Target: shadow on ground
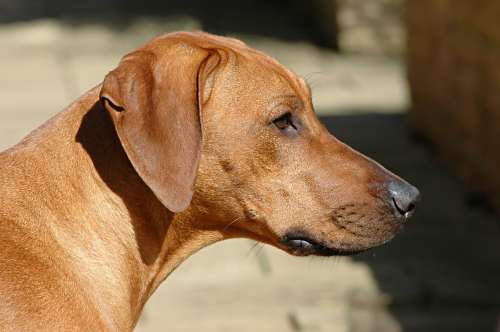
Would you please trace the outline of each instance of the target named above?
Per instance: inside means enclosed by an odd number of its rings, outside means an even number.
[[[338,138],[373,158],[419,187],[424,197],[414,217],[409,223],[404,232],[387,245],[354,258],[369,264],[382,292],[389,294],[391,312],[401,325],[404,331],[440,331],[495,331],[500,304],[500,225],[497,219],[486,211],[473,209],[465,204],[467,189],[432,160],[421,146],[411,143],[409,132],[402,114],[362,114],[356,115],[322,117],[323,121]]]

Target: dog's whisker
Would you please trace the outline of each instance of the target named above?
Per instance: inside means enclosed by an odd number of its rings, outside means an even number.
[[[256,248],[257,248],[260,243],[261,242],[255,241],[249,249],[245,256],[245,257],[249,257],[250,253],[251,255],[252,253],[255,249]]]
[[[265,245],[264,243],[260,243],[259,242],[260,246],[259,245],[256,251],[256,255],[260,255]]]
[[[312,91],[317,82],[317,80],[313,80],[313,77],[316,75],[321,75],[326,76],[326,74],[322,72],[312,72],[306,75],[305,75],[304,79],[307,83]]]
[[[223,231],[228,231],[226,230],[237,222],[243,219],[243,217],[241,216],[237,218],[232,221],[227,225],[224,227]]]
[[[320,71],[315,71],[317,72],[311,72],[307,74],[304,76],[304,80],[308,83],[310,83],[310,80],[316,75],[321,75],[326,76],[326,74],[325,73]]]

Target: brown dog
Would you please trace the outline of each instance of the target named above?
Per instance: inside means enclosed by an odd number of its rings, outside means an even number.
[[[108,74],[103,82],[32,133],[16,146],[0,154],[0,331],[133,330],[145,302],[162,280],[190,255],[202,247],[227,238],[246,237],[267,243],[297,255],[342,255],[355,253],[385,243],[393,237],[412,213],[418,194],[417,189],[337,140],[321,125],[314,113],[309,89],[305,82],[271,58],[248,47],[238,40],[201,33],[174,33],[157,38],[124,58],[116,69]]]

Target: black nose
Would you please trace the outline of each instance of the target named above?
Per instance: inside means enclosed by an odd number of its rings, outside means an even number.
[[[413,213],[420,196],[419,190],[415,187],[406,182],[402,181],[391,181],[388,186],[388,189],[390,193],[394,207],[396,213],[406,218],[410,218]]]

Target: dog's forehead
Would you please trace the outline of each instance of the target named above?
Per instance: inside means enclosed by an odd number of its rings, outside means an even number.
[[[152,50],[156,53],[163,54],[168,54],[173,47],[177,50],[182,50],[187,53],[195,52],[198,49],[220,49],[228,51],[238,55],[240,59],[244,59],[254,65],[279,73],[289,79],[296,82],[300,85],[304,85],[303,80],[285,67],[275,59],[268,55],[260,51],[250,47],[239,39],[228,37],[214,35],[203,32],[176,32],[163,35],[154,39],[150,42],[143,46],[143,48]]]
[[[243,42],[235,38],[219,36],[203,32],[175,32],[171,33],[165,34],[155,38],[142,46],[142,49],[149,50],[159,54],[166,52],[173,47],[178,48],[182,48],[188,51],[193,51],[201,49],[224,49],[236,51],[241,51],[250,50],[250,48]]]
[[[288,69],[272,57],[260,51],[250,47],[243,42],[235,38],[219,36],[203,32],[175,32],[158,37],[144,45],[142,49],[154,53],[155,60],[170,61],[170,56],[194,55],[202,49],[209,50],[221,50],[227,54],[234,66],[233,70],[225,72],[236,75],[232,80],[224,82],[235,85],[235,89],[230,89],[234,94],[242,88],[245,95],[245,89],[255,99],[251,92],[256,89],[260,91],[258,99],[267,99],[268,93],[272,95],[276,94],[281,95],[286,94],[298,96],[306,105],[312,94],[306,81]],[[244,75],[244,79],[239,75]]]

